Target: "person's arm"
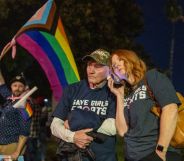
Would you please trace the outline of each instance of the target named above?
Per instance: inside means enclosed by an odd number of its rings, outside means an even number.
[[[124,86],[117,88],[115,88],[113,84],[114,84],[114,82],[112,78],[109,78],[108,81],[108,85],[111,91],[116,97],[116,119],[115,121],[118,134],[123,137],[126,132],[127,132],[128,128],[128,126],[125,119],[124,114]]]
[[[162,145],[163,147],[167,149],[168,147],[172,137],[175,131],[176,125],[178,114],[177,104],[172,103],[167,105],[162,108],[162,112],[160,120],[160,133],[157,145]],[[163,159],[165,159],[165,156],[166,152],[161,152],[157,150],[156,149],[157,154]]]
[[[64,122],[64,121],[58,118],[54,117],[54,118],[51,124],[51,130],[52,134],[58,138],[59,138],[67,142],[70,142],[75,144],[80,148],[86,148],[87,145],[89,145],[89,143],[94,139],[86,134],[86,133],[92,131],[92,129],[85,129],[73,132],[70,130],[66,128],[65,129]]]
[[[20,136],[19,137],[19,138],[16,150],[15,152],[11,154],[11,158],[14,160],[18,160],[17,159],[21,153],[23,149],[25,144],[26,144],[27,138],[28,137],[22,135]]]
[[[108,118],[104,120],[102,124],[97,131],[97,132],[111,136],[116,135],[116,131],[115,120],[114,118]]]
[[[174,133],[176,125],[178,114],[178,109],[177,105],[180,105],[181,102],[179,100],[176,94],[176,91],[172,83],[166,75],[155,70],[150,70],[152,71],[148,72],[146,76],[148,85],[149,88],[147,89],[148,91],[150,87],[150,89],[154,97],[150,98],[160,106],[162,110],[159,122],[160,123],[159,132],[157,143],[157,148],[159,144],[160,146],[161,147],[155,150],[158,155],[165,161],[166,159],[166,152],[169,145],[172,137]]]
[[[1,69],[0,71],[0,93],[1,95],[4,99],[5,101],[7,98],[7,97],[11,96],[11,92],[6,85],[5,82],[4,78],[1,72]]]
[[[117,101],[116,114],[116,126],[118,133],[122,138],[127,131],[128,129],[128,126],[125,119],[124,114],[124,97],[122,95],[118,95],[117,97]]]
[[[75,132],[70,131],[70,130],[65,128],[64,123],[64,121],[58,118],[54,117],[50,127],[51,129],[52,135],[56,136],[56,137],[61,139],[67,142],[73,143],[74,142],[73,137],[74,139]]]

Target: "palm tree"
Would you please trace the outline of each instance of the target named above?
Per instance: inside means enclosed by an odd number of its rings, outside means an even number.
[[[184,17],[182,11],[182,7],[178,4],[177,0],[168,0],[166,7],[167,16],[169,20],[170,20],[172,25],[171,40],[170,52],[169,73],[171,79],[172,81],[173,75],[173,64],[174,56],[175,40],[175,30],[176,22],[178,22],[180,20],[184,21]]]

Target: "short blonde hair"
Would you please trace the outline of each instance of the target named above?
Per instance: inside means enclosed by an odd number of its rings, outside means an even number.
[[[142,79],[143,79],[144,76],[147,69],[146,65],[142,59],[138,57],[138,56],[134,51],[130,50],[123,49],[119,49],[111,53],[110,61],[110,65],[112,68],[112,57],[113,55],[117,55],[118,56],[120,60],[124,60],[125,65],[125,69],[126,69],[128,76],[131,72],[132,73],[135,79],[134,85],[135,84],[136,84]]]

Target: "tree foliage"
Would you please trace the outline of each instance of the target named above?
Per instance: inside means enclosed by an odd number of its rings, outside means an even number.
[[[60,13],[67,36],[78,67],[82,78],[84,74],[81,64],[81,58],[86,54],[98,48],[103,48],[111,51],[118,48],[123,48],[134,49],[143,51],[143,47],[140,45],[135,43],[135,39],[143,30],[143,22],[142,13],[140,7],[136,4],[134,0],[100,0],[96,1],[92,0],[66,0],[68,1],[56,0],[60,2]],[[20,28],[47,0],[35,1],[37,0],[0,0],[0,16],[1,28],[0,32],[1,38],[0,49],[2,50],[3,46],[12,39],[12,38]],[[23,50],[18,48],[18,52],[15,60],[14,61],[10,58],[10,54],[7,54],[6,58],[4,58],[2,65],[1,65],[5,73],[10,73],[7,78],[16,73],[20,70],[24,71],[28,70],[30,74],[31,73],[29,69],[34,69],[36,64],[32,57]],[[40,70],[34,70],[33,78],[35,79],[34,75],[39,75]],[[39,68],[38,63],[36,66]]]
[[[166,10],[167,16],[170,21],[174,23],[175,22],[183,18],[182,15],[183,17],[183,13],[182,8],[177,2],[177,0],[168,0],[166,6]]]
[[[142,13],[140,7],[132,0],[126,1],[128,0],[101,0],[97,1],[91,0],[68,0],[61,2],[61,10],[60,14],[62,18],[63,23],[69,39],[70,45],[74,54],[77,65],[80,69],[84,66],[82,66],[81,58],[86,54],[98,48],[103,48],[111,51],[118,48],[139,49],[144,49],[140,45],[135,43],[135,39],[143,30],[143,22]],[[82,77],[84,72],[85,71],[81,70],[79,70]]]
[[[143,22],[141,10],[137,4],[132,0],[107,0],[105,1],[101,0],[97,1],[91,0],[69,0],[65,1],[61,1],[61,15],[68,37],[73,52],[79,57],[83,56],[87,52],[95,49],[100,47],[109,49],[113,49],[123,47],[132,48],[136,46],[134,42],[134,38],[140,34],[143,29]],[[0,0],[0,19],[2,26],[0,32],[2,40],[3,45],[8,42],[18,30],[33,14],[45,1],[25,0],[27,1],[19,0]]]
[[[111,50],[124,47],[128,48],[132,48],[136,46],[134,42],[135,37],[138,36],[143,29],[143,23],[141,11],[138,5],[132,0],[127,1],[125,0],[107,0],[105,1],[101,0],[97,1],[89,0],[69,0],[61,2],[61,14],[65,28],[69,37],[70,43],[72,47],[74,53],[80,58],[85,54],[97,48],[105,48]]]
[[[12,38],[24,23],[26,23],[29,18],[40,8],[43,3],[44,2],[32,0],[0,0],[0,16],[1,28],[0,32],[1,38],[0,48],[2,49],[2,47],[12,39]]]

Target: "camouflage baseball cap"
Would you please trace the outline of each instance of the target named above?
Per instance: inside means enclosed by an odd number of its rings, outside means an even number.
[[[83,61],[88,61],[89,59],[93,59],[94,60],[98,63],[104,65],[108,65],[109,64],[109,60],[110,54],[109,52],[103,49],[98,49],[94,51],[93,51],[91,54],[87,55],[82,58]]]

